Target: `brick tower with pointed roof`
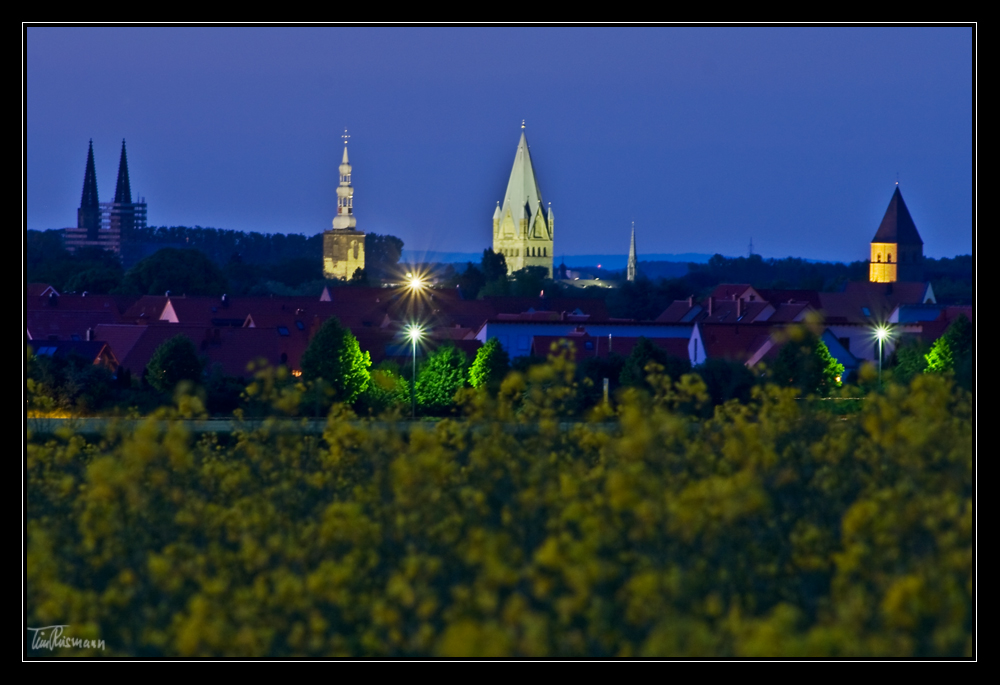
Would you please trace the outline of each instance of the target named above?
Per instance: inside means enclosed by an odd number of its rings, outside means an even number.
[[[332,230],[325,231],[323,237],[323,268],[324,278],[350,280],[358,269],[365,270],[365,233],[356,229],[357,222],[353,212],[353,202],[352,167],[349,161],[347,145],[348,137],[345,129],[342,161],[339,167],[339,184],[337,188],[337,214],[332,223]]]
[[[546,268],[549,278],[553,277],[553,254],[554,218],[551,205],[544,206],[534,171],[522,122],[522,130],[503,203],[498,202],[493,218],[493,251],[504,254],[509,274],[528,266],[540,266]]]
[[[92,139],[89,144],[81,202],[78,211],[78,219],[77,228],[86,230],[86,239],[94,241],[98,240],[98,232],[101,227],[101,211],[98,193]]]
[[[870,282],[887,283],[899,281],[921,281],[923,277],[923,243],[901,194],[898,183],[877,231],[871,242],[870,273]]]

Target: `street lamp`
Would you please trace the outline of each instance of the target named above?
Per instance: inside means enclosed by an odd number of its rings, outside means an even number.
[[[416,342],[420,339],[422,332],[421,328],[415,324],[411,324],[407,330],[407,334],[411,341],[412,349],[413,368],[412,372],[411,395],[412,417],[415,421],[416,404],[415,393],[416,369]]]
[[[875,336],[877,337],[879,345],[879,386],[882,387],[882,368],[883,348],[883,344],[890,334],[889,328],[884,324],[880,324],[875,329]]]

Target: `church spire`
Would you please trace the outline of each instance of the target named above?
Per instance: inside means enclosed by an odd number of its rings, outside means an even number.
[[[120,204],[132,204],[125,141],[123,138],[114,202]]]
[[[637,273],[637,261],[634,220],[632,226],[630,250],[627,267],[627,281],[635,281]]]
[[[344,139],[344,146],[342,157],[342,161],[339,167],[339,185],[336,192],[338,200],[337,214],[332,223],[334,229],[356,229],[356,219],[353,213],[353,189],[351,177],[352,173],[352,167],[349,161],[347,145],[349,136],[345,128]]]
[[[98,194],[92,139],[89,144],[81,201],[78,211],[78,217],[77,228],[86,229],[88,234],[88,239],[96,240],[98,231],[101,225],[101,215]]]

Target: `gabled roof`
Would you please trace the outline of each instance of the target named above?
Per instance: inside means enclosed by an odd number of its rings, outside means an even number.
[[[33,353],[38,357],[48,356],[62,358],[73,356],[79,356],[88,362],[114,370],[119,362],[105,341],[76,341],[61,340],[57,341],[41,341],[32,345]]]
[[[700,323],[699,327],[701,340],[707,359],[719,358],[738,361],[746,363],[757,361],[773,347],[772,335],[778,327],[765,324],[743,324],[739,325],[710,323]]]
[[[913,282],[875,283],[869,282],[848,282],[841,293],[819,293],[822,311],[827,324],[850,323],[863,324],[888,321],[891,314],[896,307],[902,304],[919,304],[928,296],[928,283]]]
[[[674,300],[654,321],[664,323],[674,323],[689,322],[698,316],[703,309],[701,305],[688,300]]]
[[[897,185],[881,223],[871,243],[893,243],[911,245],[922,245],[923,243]]]
[[[57,297],[59,294],[51,285],[43,283],[28,283],[25,288],[25,293],[27,298],[40,297],[46,297],[50,294],[54,293]]]
[[[758,289],[759,296],[776,307],[781,303],[798,302],[808,303],[813,309],[819,309],[821,305],[819,291],[815,290],[783,289]]]

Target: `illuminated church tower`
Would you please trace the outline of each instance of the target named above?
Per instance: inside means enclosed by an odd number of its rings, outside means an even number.
[[[871,243],[870,272],[870,282],[923,281],[923,243],[902,197],[897,184],[893,195],[880,225]]]
[[[493,251],[504,254],[509,274],[528,266],[540,266],[546,269],[550,279],[553,274],[553,252],[554,218],[551,206],[544,206],[533,168],[522,122],[522,131],[503,203],[498,203],[493,218]]]
[[[337,215],[332,222],[333,230],[323,232],[323,266],[324,278],[348,280],[353,277],[356,271],[365,267],[365,233],[356,230],[356,219],[353,213],[353,189],[351,179],[352,167],[349,162],[347,143],[348,137],[345,130],[342,161],[339,167],[339,185],[337,189]]]

